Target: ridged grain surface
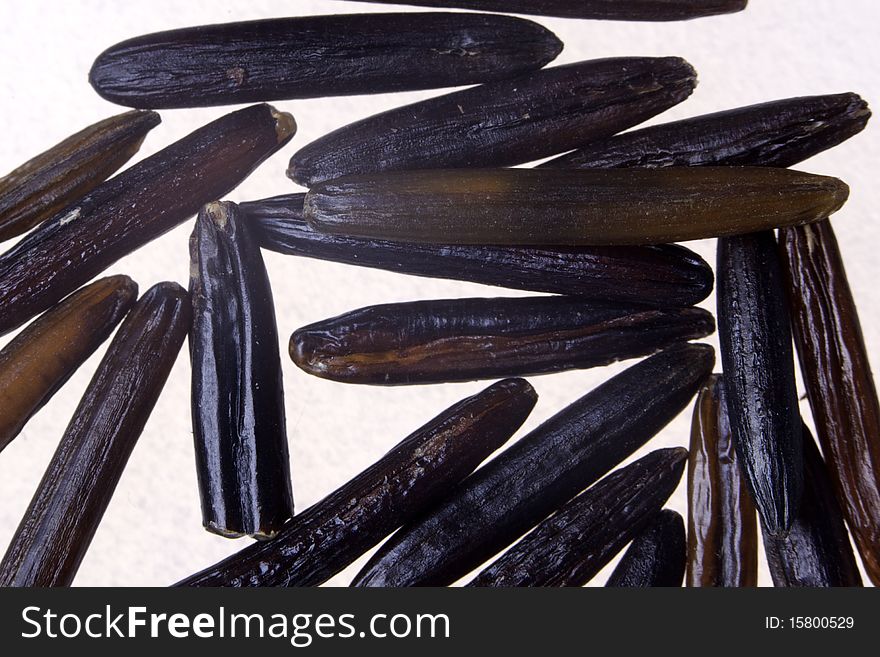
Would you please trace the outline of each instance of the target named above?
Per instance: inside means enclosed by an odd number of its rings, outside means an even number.
[[[755,167],[672,167],[659,169],[561,170],[549,169],[485,169],[399,172],[345,177],[316,185],[307,195],[304,204],[305,217],[315,229],[334,234],[425,243],[536,245],[639,245],[736,235],[819,221],[840,208],[848,196],[848,187],[838,179],[782,169]]]
[[[686,555],[686,536],[684,522],[679,514],[671,510],[662,510],[633,541],[606,583],[606,587],[624,587],[637,588],[660,587],[680,587],[685,573]]]
[[[808,397],[832,481],[867,573],[875,585],[880,585],[880,406],[856,306],[847,279],[842,257],[830,222],[824,221],[803,229],[781,231],[779,236],[781,257],[786,265],[794,335]]]
[[[192,368],[191,409],[203,523],[207,530],[230,538],[248,535],[264,539],[274,536],[294,514],[280,355],[272,292],[260,249],[234,204],[214,202],[201,209],[190,242],[190,292],[193,304],[193,326],[189,340]]]
[[[688,306],[703,300],[712,292],[714,278],[711,268],[699,255],[679,245],[666,245],[642,247],[558,247],[428,244],[417,244],[322,233],[309,226],[303,215],[304,194],[292,194],[241,204],[241,209],[254,225],[261,247],[286,254],[319,259],[419,276],[467,281],[501,287],[548,293],[572,295],[600,301],[667,306]]]
[[[645,443],[683,409],[714,365],[713,349],[706,345],[679,345],[636,364],[563,409],[476,472],[441,503],[398,532],[380,548],[353,581],[355,586],[384,586],[447,585],[459,579],[510,544]]]
[[[555,586],[580,586],[588,582],[631,540],[647,525],[653,515],[658,513],[679,482],[687,459],[687,451],[681,447],[655,451],[632,464],[616,471],[568,502],[553,515],[545,520],[476,577],[468,586],[516,587]]]
[[[287,176],[307,187],[341,176],[399,170],[512,166],[574,149],[592,140],[608,136],[638,124],[689,97],[696,83],[696,72],[681,58],[644,58],[630,57],[594,60],[550,68],[509,80],[491,83],[396,108],[337,129],[297,151],[291,158]]]
[[[552,33],[534,22],[506,16],[455,13],[425,12],[421,13],[353,14],[280,18],[184,28],[140,36],[114,45],[98,56],[88,78],[97,92],[109,101],[135,107],[152,108],[196,107],[277,100],[412,90],[463,85],[509,78],[541,67],[557,56],[563,45]]]
[[[73,416],[0,565],[0,586],[41,587],[70,585],[95,533],[133,449],[151,413],[190,327],[191,312],[188,294],[176,283],[160,283],[147,291],[124,320],[110,345]]]
[[[771,101],[638,129],[593,142],[584,147],[543,164],[547,168],[582,168],[696,166],[730,165],[737,166],[792,166],[857,134],[864,128],[870,116],[867,104],[857,93],[801,97]]]
[[[83,129],[25,163],[0,179],[0,241],[20,235],[72,204],[104,181],[137,153],[148,132],[160,123],[160,116],[154,112],[131,111],[105,119]]]
[[[796,388],[789,316],[786,304],[783,274],[773,233],[769,231],[720,240],[718,246],[718,328],[731,429],[738,458],[765,530],[772,535],[784,535],[796,516],[803,489],[803,468],[801,424]]]
[[[780,538],[765,534],[764,543],[769,568],[775,587],[857,587],[863,585],[853,554],[840,506],[835,498],[835,492],[824,462],[808,429],[804,426],[805,487],[798,513],[788,534]]]
[[[176,226],[197,212],[202,205],[230,192],[265,159],[286,143],[296,130],[293,118],[266,105],[257,105],[225,115],[115,176],[40,226],[0,257],[0,334],[5,334],[51,306],[125,255]]]
[[[29,418],[42,407],[92,353],[105,341],[135,301],[137,296],[137,284],[126,276],[112,276],[95,282],[79,290],[30,324],[0,351],[0,451],[7,446],[20,432]]]
[[[687,587],[757,587],[758,567],[758,540],[756,511],[739,463],[731,431],[724,381],[722,375],[712,375],[698,395],[693,415],[689,453],[688,476],[688,535]]]
[[[397,385],[452,382],[514,376],[524,376],[605,365],[618,360],[649,355],[674,343],[704,337],[714,331],[714,320],[710,313],[698,308],[672,309],[650,309],[602,305],[568,297],[524,297],[516,298],[475,298],[422,301],[366,307],[300,328],[291,335],[289,353],[296,366],[313,375],[341,382],[381,385]]]

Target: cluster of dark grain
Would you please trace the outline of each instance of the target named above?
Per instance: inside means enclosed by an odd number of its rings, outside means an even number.
[[[450,585],[492,559],[470,586],[581,586],[631,543],[606,586],[681,586],[741,586],[756,585],[759,521],[774,585],[783,586],[861,586],[847,524],[871,580],[880,582],[880,411],[856,309],[828,217],[845,203],[849,189],[841,180],[786,169],[861,132],[871,113],[854,93],[779,100],[635,130],[626,131],[687,98],[696,84],[695,70],[680,58],[608,58],[543,69],[563,48],[556,36],[532,21],[488,14],[430,12],[302,17],[193,27],[137,37],[108,48],[94,61],[89,80],[103,98],[137,108],[193,107],[458,86],[478,85],[385,112],[338,129],[293,153],[287,175],[311,190],[238,205],[217,201],[293,137],[294,118],[263,103],[229,113],[114,177],[160,119],[153,111],[132,111],[89,126],[0,179],[0,240],[32,231],[0,258],[0,333],[8,333],[43,312],[0,352],[0,451],[119,325],[0,564],[1,585],[70,585],[187,334],[192,366],[192,422],[204,527],[223,536],[262,539],[182,582],[180,586],[306,586],[322,584],[393,533],[356,577],[353,586]],[[352,480],[300,514],[294,514],[278,337],[272,292],[260,248],[413,275],[461,280],[559,296],[425,300],[365,307],[297,329],[290,337],[289,355],[306,373],[353,384],[408,385],[543,374],[648,356],[574,402],[479,468],[525,422],[538,397],[526,380],[507,377],[441,413]],[[413,0],[404,4],[618,20],[680,20],[744,9],[744,0]],[[170,282],[152,287],[137,302],[137,285],[124,275],[85,284],[111,264],[199,212],[190,244],[190,291]],[[713,290],[713,271],[698,255],[671,242],[718,237],[718,319],[724,376],[711,374],[716,357],[709,346],[687,343],[715,331],[713,315],[694,306]],[[697,394],[689,447],[659,450],[612,472],[679,413]],[[792,338],[797,348],[824,458],[803,423],[798,410]],[[688,465],[688,520],[663,508]],[[507,168],[557,155],[536,168]]]
[[[190,327],[191,312],[189,298],[185,290],[175,283],[161,283],[147,291],[129,313],[111,343],[73,416],[0,565],[0,586],[57,586],[70,584],[85,554],[132,451],[150,415]]]
[[[440,499],[488,456],[512,436],[532,410],[538,397],[534,390],[524,379],[509,379],[494,384],[480,393],[455,404],[409,436],[363,473],[296,517],[274,539],[253,545],[180,583],[185,586],[302,586],[319,584],[347,566],[397,528]]]
[[[50,308],[67,295],[124,256],[196,214],[201,206],[229,192],[254,170],[262,161],[290,140],[296,128],[292,117],[267,105],[256,105],[223,116],[103,183],[43,223],[0,257],[0,334],[8,333],[39,313]]]
[[[594,60],[545,69],[518,78],[482,85],[384,112],[338,129],[299,150],[291,159],[287,176],[306,186],[344,176],[399,170],[512,166],[560,153],[640,123],[689,97],[696,83],[696,71],[681,58],[628,58]]]
[[[431,243],[421,244],[353,237],[319,232],[305,220],[303,210],[304,194],[293,194],[241,204],[241,209],[255,225],[261,246],[277,252],[418,276],[459,280],[506,288],[581,297],[599,302],[675,307],[692,305],[706,298],[712,291],[714,280],[711,268],[699,255],[679,245],[597,247],[469,245],[458,245]]]
[[[639,533],[654,514],[658,513],[679,482],[687,459],[687,450],[680,448],[655,451],[630,465],[611,474],[563,506],[472,580],[470,586],[580,586],[594,577],[616,553]]]
[[[714,351],[706,345],[681,345],[664,351],[630,367],[550,418],[471,476],[433,509],[392,536],[376,553],[352,583],[357,586],[449,585],[486,561],[646,443],[684,408],[713,367]]]
[[[804,488],[797,514],[792,520],[789,532],[781,537],[770,535],[765,528],[764,544],[771,575],[775,586],[822,587],[862,586],[862,582],[852,551],[840,507],[836,500],[829,475],[820,453],[808,429],[803,426]]]

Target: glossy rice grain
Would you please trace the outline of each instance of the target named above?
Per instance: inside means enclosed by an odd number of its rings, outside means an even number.
[[[652,587],[680,587],[684,576],[686,563],[686,538],[684,522],[679,514],[671,510],[664,510],[657,514],[642,532],[635,538],[606,583],[607,587],[647,588]]]
[[[588,299],[616,303],[677,307],[695,304],[707,297],[713,289],[714,277],[710,267],[699,255],[679,245],[636,247],[557,247],[429,244],[416,244],[322,233],[309,226],[303,216],[304,194],[293,194],[241,204],[240,208],[254,227],[262,247],[285,254],[313,258],[412,275],[465,281],[507,288],[583,297]]]
[[[782,169],[754,167],[677,167],[660,169],[565,170],[544,169],[491,169],[397,172],[341,178],[317,185],[305,197],[305,217],[318,230],[335,234],[423,243],[534,245],[639,245],[736,235],[819,221],[842,206],[848,195],[848,187],[838,179]]]
[[[795,380],[791,334],[782,270],[773,233],[767,232],[719,240],[717,273],[718,327],[730,424],[738,459],[765,530],[773,536],[784,535],[796,517],[803,488],[803,467],[801,424]]]
[[[317,183],[342,176],[400,170],[512,166],[560,153],[638,124],[684,100],[694,89],[697,73],[681,58],[623,57],[587,61],[546,69],[510,80],[486,84],[386,111],[340,128],[299,149],[291,158],[287,176],[309,188]]]
[[[160,116],[154,112],[131,111],[105,119],[83,129],[30,160],[0,179],[0,242],[20,235],[72,204],[104,181],[137,153],[148,132],[160,123]]]
[[[687,587],[757,587],[758,567],[758,541],[756,511],[736,453],[728,414],[726,387],[722,375],[713,375],[699,392],[693,414],[688,463],[688,530]]]
[[[368,469],[296,517],[274,539],[254,544],[224,560],[180,582],[177,586],[311,586],[320,584],[339,572],[401,525],[441,498],[490,454],[507,441],[529,415],[537,400],[537,393],[524,379],[508,379],[491,385],[483,391],[452,406],[405,439]]]
[[[185,290],[175,283],[160,283],[147,291],[130,312],[115,335],[72,418],[0,565],[0,586],[35,587],[66,586],[71,584],[111,498],[131,453],[153,409],[190,327],[190,302]]]
[[[354,0],[361,2],[413,5],[432,7],[453,7],[483,11],[492,11],[587,19],[635,21],[668,21],[683,20],[741,11],[746,7],[747,0]]]
[[[659,309],[602,305],[570,297],[521,297],[517,298],[469,298],[409,302],[366,307],[297,329],[290,338],[290,355],[295,364],[309,374],[340,382],[381,385],[397,385],[439,383],[496,378],[504,376],[525,376],[605,365],[619,360],[649,355],[674,343],[704,337],[714,331],[713,315],[699,308]]]
[[[840,506],[835,498],[835,492],[825,464],[809,431],[803,427],[804,445],[805,477],[804,493],[797,515],[788,534],[784,537],[774,537],[764,533],[764,544],[769,568],[775,587],[861,587],[862,582],[851,547]]]
[[[191,410],[203,524],[208,531],[231,538],[247,535],[262,539],[273,537],[293,515],[294,506],[291,481],[281,365],[272,291],[260,250],[234,203],[213,202],[201,209],[190,242],[190,293],[193,305],[193,325],[189,340],[192,369]]]
[[[352,582],[356,586],[449,586],[499,552],[643,445],[684,408],[713,366],[715,356],[708,344],[675,346],[634,365],[571,404],[500,454],[448,494],[443,501],[397,532],[390,540],[383,544]]]
[[[225,115],[115,176],[41,225],[0,257],[0,335],[7,333],[56,303],[121,258],[176,226],[197,212],[203,204],[224,195],[234,188],[264,160],[287,142],[296,130],[293,118],[266,105],[256,105]]]
[[[137,296],[137,284],[126,276],[119,275],[101,279],[77,291],[29,325],[0,351],[0,451],[17,436],[31,416],[43,406],[79,367],[107,338],[135,301]]]
[[[98,55],[88,77],[96,91],[107,100],[134,107],[151,108],[197,107],[276,100],[379,93],[464,85],[513,77],[542,67],[559,54],[563,45],[550,31],[529,20],[484,14],[424,13],[352,14],[281,18],[192,27],[144,35],[118,43]]]
[[[862,130],[871,116],[866,101],[854,93],[839,94],[782,99],[718,112],[634,130],[596,141],[541,165],[548,168],[608,168],[627,167],[660,168],[672,166],[763,166],[786,167],[792,166],[848,139]]]
[[[779,237],[781,255],[787,270],[793,329],[802,372],[817,431],[834,488],[868,575],[875,585],[880,585],[880,406],[856,306],[846,275],[841,254],[830,222],[824,221],[807,228],[781,231]]]
[[[637,536],[660,510],[678,484],[685,467],[688,452],[682,448],[656,450],[630,465],[614,472],[564,505],[474,578],[468,586],[517,587],[580,586],[588,582],[631,540]]]

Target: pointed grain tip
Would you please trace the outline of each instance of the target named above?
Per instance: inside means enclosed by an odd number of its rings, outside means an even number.
[[[287,177],[296,183],[307,188],[309,185],[309,178],[308,174],[303,175],[299,166],[296,160],[296,155],[291,159],[289,165],[285,173]]]
[[[844,182],[836,178],[828,178],[828,182],[830,193],[830,201],[829,203],[831,208],[828,214],[832,214],[841,208],[847,200],[849,196],[849,186]]]
[[[556,59],[562,52],[564,48],[564,42],[554,33],[546,28],[542,28],[546,30],[547,38],[547,55],[548,53],[547,63]]]
[[[711,345],[704,343],[686,343],[676,347],[672,347],[668,350],[678,349],[689,358],[699,362],[704,365],[708,365],[710,370],[714,366],[715,360],[715,350]]]
[[[136,299],[139,288],[138,283],[128,276],[123,274],[111,276],[107,279],[117,290],[118,288],[119,296],[124,299]]]
[[[664,57],[658,59],[658,68],[656,75],[658,82],[664,86],[678,87],[685,92],[685,95],[689,95],[697,85],[698,81],[698,74],[693,65],[683,58],[679,57]]]
[[[683,309],[681,313],[683,317],[694,322],[696,329],[701,331],[705,335],[709,335],[715,332],[716,326],[714,315],[710,312],[702,308],[696,307],[689,307]]]
[[[139,109],[137,110],[133,110],[129,113],[146,127],[150,129],[157,126],[161,123],[161,116],[157,111]]]
[[[128,276],[124,274],[118,274],[114,275],[108,276],[102,280],[109,286],[116,287],[128,287],[135,282]]]
[[[500,388],[512,394],[523,394],[535,400],[535,402],[539,396],[534,388],[526,379],[518,377],[513,377],[501,380],[492,385],[495,387]]]
[[[679,446],[680,447],[670,448],[670,455],[676,463],[686,461],[688,457],[689,453],[687,448]]]

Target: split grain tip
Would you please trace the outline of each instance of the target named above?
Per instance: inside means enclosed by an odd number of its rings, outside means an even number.
[[[270,105],[267,105],[272,116],[275,120],[278,143],[284,143],[294,136],[298,127],[292,114],[286,112],[282,112]]]

